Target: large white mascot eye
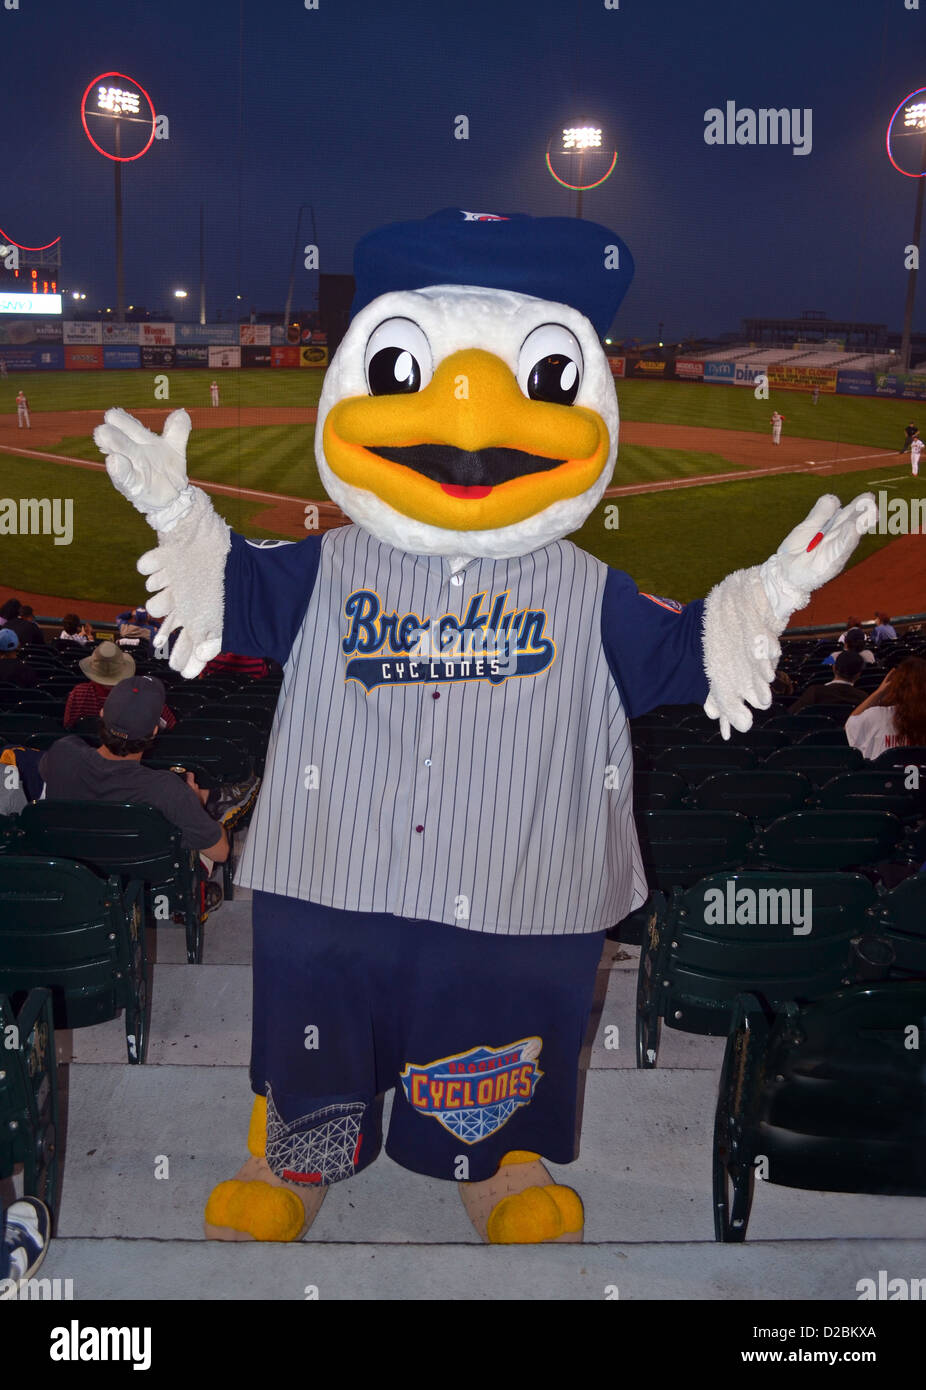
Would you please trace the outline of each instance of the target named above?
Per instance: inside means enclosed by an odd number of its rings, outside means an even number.
[[[392,318],[379,325],[368,340],[364,362],[369,393],[374,396],[418,392],[428,385],[432,376],[432,355],[428,340],[421,328],[412,319]]]
[[[519,354],[517,378],[521,391],[531,399],[566,405],[574,404],[582,379],[583,358],[579,343],[574,334],[562,325],[552,323],[542,325],[531,332],[524,341]]]

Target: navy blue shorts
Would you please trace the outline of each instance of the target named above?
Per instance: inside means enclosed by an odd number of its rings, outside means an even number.
[[[350,1176],[372,1163],[381,1148],[383,1093],[395,1088],[386,1151],[402,1167],[440,1179],[479,1181],[492,1176],[506,1151],[525,1148],[560,1164],[576,1158],[579,1064],[605,933],[538,937],[496,936],[437,923],[339,910],[255,891],[251,1086],[268,1100],[267,1160],[274,1172],[293,1181],[330,1183]]]

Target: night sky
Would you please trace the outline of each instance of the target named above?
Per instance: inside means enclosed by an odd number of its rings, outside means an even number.
[[[900,328],[906,280],[902,251],[911,234],[916,183],[893,170],[884,150],[885,123],[901,98],[926,83],[926,7],[907,11],[902,0],[711,0],[621,0],[617,11],[596,0],[322,0],[313,12],[299,0],[20,0],[15,12],[0,3],[0,128],[3,144],[0,226],[20,243],[42,243],[63,236],[62,287],[86,290],[88,309],[114,303],[112,165],[92,149],[79,123],[80,94],[98,72],[120,70],[141,81],[170,122],[170,138],[124,169],[127,301],[165,308],[178,284],[190,290],[186,318],[197,310],[199,206],[206,203],[208,318],[283,307],[298,205],[314,205],[322,270],[349,273],[354,242],[369,228],[452,205],[482,211],[570,215],[576,196],[554,183],[543,162],[548,138],[561,126],[588,122],[612,131],[620,159],[608,184],[585,195],[585,215],[618,231],[634,254],[638,273],[615,323],[615,333],[652,341],[662,320],[665,340],[735,329],[744,315],[794,315],[807,308]],[[813,152],[802,158],[786,147],[712,147],[704,143],[705,111],[732,99],[741,107],[811,107]],[[315,280],[299,263],[295,304],[309,302]],[[470,139],[454,140],[452,122],[459,113],[469,117]],[[923,275],[913,327],[923,329]]]

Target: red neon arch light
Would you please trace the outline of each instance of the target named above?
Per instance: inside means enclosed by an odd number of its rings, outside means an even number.
[[[612,173],[617,161],[618,156],[615,150],[610,166],[603,177],[592,183],[583,185],[582,184],[574,185],[561,178],[553,169],[549,153],[546,154],[546,160],[549,171],[554,179],[563,186],[575,191],[585,191],[600,186]]]
[[[905,106],[914,98],[926,92],[926,88],[922,88],[912,92],[900,102],[892,115],[887,128],[886,139],[886,150],[890,161],[897,171],[905,176],[914,178],[926,176],[926,169],[917,174],[911,174],[900,167],[894,159],[891,150],[891,132],[894,121],[901,108]]]
[[[124,74],[116,72],[107,72],[99,75],[89,83],[83,95],[80,108],[83,127],[88,139],[97,151],[114,162],[131,162],[143,156],[149,149],[154,139],[156,116],[155,110],[150,96],[140,83]],[[94,139],[88,128],[85,109],[87,98],[92,88],[105,79],[113,76],[122,79],[138,89],[146,100],[151,111],[152,126],[149,138],[142,150],[132,156],[116,156],[103,149]]]
[[[40,246],[28,246],[17,242],[6,234],[0,227],[0,239],[6,244],[14,245],[23,250],[38,251],[48,249],[56,245],[61,240],[60,236],[56,238],[50,243]]]

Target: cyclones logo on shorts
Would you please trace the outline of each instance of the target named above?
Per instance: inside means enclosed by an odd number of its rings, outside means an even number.
[[[542,1044],[541,1037],[529,1037],[502,1048],[478,1047],[426,1064],[407,1063],[400,1077],[409,1104],[419,1114],[431,1116],[456,1137],[468,1144],[475,1144],[500,1129],[520,1107],[529,1103],[543,1074],[538,1065]]]

